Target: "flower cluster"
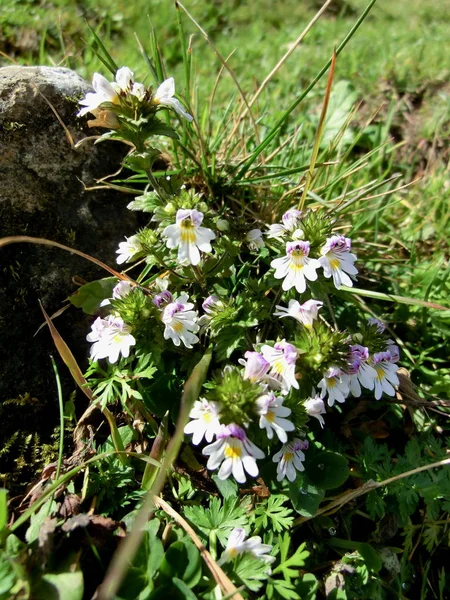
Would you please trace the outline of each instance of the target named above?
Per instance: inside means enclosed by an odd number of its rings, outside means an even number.
[[[90,113],[97,117],[102,109],[107,110],[115,107],[120,108],[126,107],[127,101],[144,103],[149,106],[170,108],[189,121],[193,120],[192,116],[186,112],[183,106],[175,97],[175,84],[173,78],[168,78],[158,88],[154,94],[141,83],[135,82],[133,72],[127,67],[122,67],[116,72],[115,81],[109,82],[105,77],[98,73],[94,73],[92,85],[95,92],[89,92],[79,103],[84,107],[77,113],[80,117]],[[111,122],[107,125],[111,127]]]
[[[291,237],[291,241],[287,241],[285,247],[285,256],[272,260],[271,267],[275,269],[274,278],[283,280],[282,289],[286,291],[294,287],[300,295],[305,292],[307,285],[306,280],[315,282],[318,278],[318,269],[322,267],[325,278],[332,278],[336,288],[340,289],[342,285],[353,286],[353,278],[359,272],[354,265],[356,257],[351,251],[351,240],[341,235],[333,235],[325,239],[317,258],[310,256],[311,248],[311,242],[306,239],[302,225],[302,212],[292,208],[284,214],[280,223],[270,225],[266,234],[270,238],[274,238],[281,242],[285,236]]]
[[[121,280],[100,304],[101,311],[88,336],[93,361],[105,359],[112,363],[130,355],[132,345],[137,347],[136,358],[145,345],[154,365],[164,364],[163,351],[172,351],[174,356],[185,355],[197,345],[211,343],[217,363],[203,396],[193,404],[184,432],[192,436],[193,445],[206,444],[202,450],[210,470],[217,469],[220,480],[232,476],[239,484],[259,474],[257,461],[269,454],[277,467],[277,479],[293,482],[305,468],[305,424],[311,416],[324,428],[326,408],[345,401],[349,395],[359,398],[366,389],[378,400],[383,394],[394,395],[397,378],[398,347],[383,336],[384,326],[379,320],[370,320],[365,332],[350,335],[327,323],[328,292],[333,288],[352,287],[358,272],[350,238],[335,233],[329,216],[319,210],[301,211],[294,207],[282,214],[281,222],[268,225],[265,231],[250,225],[225,202],[215,210],[208,204],[207,191],[200,191],[194,180],[183,182],[183,174],[161,177],[154,176],[153,166],[159,151],[148,143],[152,135],[176,136],[172,129],[155,117],[161,108],[169,108],[189,121],[193,119],[176,98],[174,78],[167,79],[155,91],[136,81],[131,70],[122,66],[112,82],[96,72],[93,79],[93,90],[83,98],[79,117],[90,113],[102,124],[115,130],[112,135],[134,147],[126,159],[126,167],[148,174],[149,187],[127,207],[152,214],[147,226],[120,243],[116,252],[118,265],[145,264],[137,281]],[[247,540],[243,529],[235,529],[222,558],[223,563],[241,552],[250,552],[269,562],[268,550],[256,536]],[[241,348],[250,348],[235,366],[222,364]],[[281,290],[276,290],[272,304],[269,296],[274,285],[266,286],[268,273],[281,282]],[[189,356],[180,367],[189,373],[192,362]],[[299,301],[291,290],[306,295]]]
[[[232,475],[240,484],[246,481],[246,474],[255,477],[259,474],[256,460],[264,458],[264,452],[249,439],[247,429],[258,424],[260,430],[264,430],[270,443],[275,437],[284,445],[281,451],[276,453],[272,460],[278,463],[278,476],[280,480],[287,476],[292,479],[292,469],[303,470],[302,461],[306,457],[300,452],[299,440],[295,438],[292,443],[295,447],[292,460],[284,449],[289,447],[288,433],[295,431],[295,425],[289,418],[292,410],[284,405],[285,397],[275,395],[280,391],[288,392],[291,387],[299,386],[293,377],[297,352],[294,346],[283,341],[273,346],[263,346],[261,352],[249,351],[245,353],[245,358],[239,361],[244,368],[240,376],[256,389],[255,399],[247,412],[244,423],[224,423],[224,408],[220,402],[203,399],[196,402],[190,413],[190,420],[183,431],[188,434],[193,434],[192,442],[197,446],[204,438],[209,442],[216,436],[216,441],[203,448],[203,455],[208,456],[207,469],[219,469],[218,474],[219,479],[225,479]],[[232,402],[236,395],[231,388],[229,394]],[[302,449],[307,448],[307,442],[301,442]]]
[[[331,367],[325,372],[322,379],[318,384],[321,399],[327,397],[327,402],[330,407],[336,402],[343,403],[350,394],[356,397],[360,397],[362,393],[362,387],[373,392],[378,401],[384,393],[391,396],[395,395],[394,386],[399,384],[397,373],[398,368],[399,352],[398,348],[392,341],[388,341],[385,351],[377,352],[370,356],[368,348],[358,344],[350,346],[347,365],[345,368]]]

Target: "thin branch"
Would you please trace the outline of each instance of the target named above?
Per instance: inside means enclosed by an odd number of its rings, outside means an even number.
[[[205,547],[202,542],[188,522],[166,502],[162,498],[154,496],[153,500],[154,504],[162,509],[180,525],[190,537],[202,556],[206,564],[217,584],[221,587],[222,591],[230,597],[236,600],[244,600],[242,596],[228,577],[214,559]]]

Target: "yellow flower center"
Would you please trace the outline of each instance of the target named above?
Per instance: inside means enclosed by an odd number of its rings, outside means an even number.
[[[336,258],[333,258],[329,260],[332,269],[338,269],[340,266],[341,262],[340,260]]]
[[[284,458],[285,462],[291,462],[293,460],[294,456],[295,455],[291,452],[285,452],[284,454]]]
[[[294,250],[291,254],[291,261],[289,266],[290,270],[292,270],[296,272],[302,271],[303,270],[305,265],[304,264],[303,260],[305,256],[304,252],[303,252],[299,250]]]
[[[284,364],[282,360],[277,360],[273,363],[272,367],[273,371],[277,374],[281,374],[284,372],[285,368]]]
[[[190,244],[195,243],[196,239],[196,234],[193,225],[189,219],[185,219],[180,223],[181,231],[181,241]]]
[[[210,412],[205,412],[203,415],[203,419],[205,423],[209,424],[212,420],[212,416]]]
[[[172,325],[173,330],[178,334],[179,334],[184,330],[184,326],[182,322],[178,321],[175,321]]]
[[[377,378],[379,381],[383,380],[385,375],[383,367],[379,365],[375,365],[375,369],[377,374]]]
[[[333,388],[335,387],[337,383],[337,379],[334,377],[332,377],[328,379],[328,386],[329,388]]]
[[[275,421],[275,414],[273,412],[269,411],[264,415],[266,419],[266,420],[272,423]]]
[[[231,458],[232,460],[237,459],[241,457],[242,451],[241,447],[239,445],[233,446],[235,445],[228,445],[224,453],[226,458]]]

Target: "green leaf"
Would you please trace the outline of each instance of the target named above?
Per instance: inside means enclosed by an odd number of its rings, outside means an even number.
[[[295,482],[289,484],[290,498],[294,509],[303,516],[310,517],[315,515],[321,502],[325,495],[325,491],[311,484],[303,483],[303,488],[301,483],[293,481]]]
[[[87,314],[93,315],[98,311],[100,304],[103,300],[112,296],[112,291],[118,280],[115,277],[111,277],[88,283],[82,286],[73,294],[69,298],[69,300],[75,307],[80,308]]]
[[[355,550],[359,552],[369,570],[377,573],[382,568],[382,561],[380,556],[376,550],[369,543],[350,540],[346,540],[338,538],[328,540],[327,544],[331,546],[351,550]]]
[[[83,575],[81,571],[56,574],[50,573],[43,575],[39,588],[37,597],[47,600],[83,600],[84,586]]]
[[[180,138],[179,137],[172,127],[162,122],[157,119],[153,119],[151,123],[151,134],[156,135],[160,135],[168,137],[176,140]]]
[[[217,475],[213,475],[212,478],[218,489],[220,493],[224,499],[231,498],[236,498],[238,491],[238,486],[234,479],[230,478],[223,480],[219,479]]]
[[[42,506],[39,511],[32,515],[30,520],[30,524],[25,534],[25,539],[29,544],[37,540],[39,536],[40,529],[44,522],[50,515],[53,512],[57,509],[57,504],[50,499],[44,504]]]
[[[311,573],[306,573],[300,579],[295,582],[295,588],[298,593],[301,600],[315,600],[317,591],[319,586],[319,583],[315,575]]]
[[[197,600],[197,597],[192,591],[188,585],[178,578],[174,577],[172,582],[173,582],[174,587],[181,593],[186,600]]]
[[[128,209],[134,211],[153,212],[161,205],[161,201],[159,195],[154,191],[150,191],[136,197],[132,202],[130,202],[127,206]]]
[[[308,479],[316,486],[321,489],[328,490],[336,488],[340,486],[345,482],[349,475],[348,460],[340,454],[328,451],[324,451],[317,454],[310,460],[306,462],[305,466]]]
[[[146,172],[152,169],[154,163],[161,154],[160,150],[153,148],[149,148],[144,152],[140,153],[134,152],[127,156],[124,161],[124,165],[134,171],[139,172],[141,171]]]
[[[278,533],[290,527],[293,521],[292,510],[282,505],[289,500],[285,495],[274,495],[269,496],[267,501],[261,503],[255,507],[254,516],[255,514],[255,529],[272,530]]]
[[[261,589],[263,582],[267,580],[270,572],[270,566],[261,560],[255,558],[249,553],[244,553],[237,557],[234,562],[233,569],[235,576],[251,591],[256,592]]]
[[[171,580],[175,577],[178,577],[191,587],[195,586],[201,578],[201,556],[194,544],[190,542],[176,541],[168,549],[162,561],[160,568],[160,576],[167,579]]]

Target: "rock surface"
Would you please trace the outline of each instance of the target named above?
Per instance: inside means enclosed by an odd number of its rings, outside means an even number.
[[[87,118],[77,119],[77,102],[91,86],[70,69],[43,67],[14,67],[0,67],[0,236],[24,235],[51,239],[90,254],[113,266],[118,243],[137,230],[136,214],[125,209],[130,197],[111,190],[85,191],[99,179],[118,170],[126,148],[116,142],[94,144],[88,141],[75,149],[68,138],[75,142],[99,132],[86,127]],[[93,264],[62,250],[28,244],[17,244],[0,248],[0,320],[1,342],[0,415],[2,426],[0,448],[4,447],[19,424],[21,430],[34,432],[38,420],[45,420],[43,438],[57,424],[58,416],[56,388],[49,354],[57,355],[47,328],[34,335],[43,320],[38,303],[39,298],[50,315],[62,306],[64,299],[77,288],[71,280],[75,274],[87,281],[108,275]],[[89,320],[76,309],[70,309],[54,323],[85,368],[87,347],[85,337],[90,329]],[[60,374],[64,377],[65,401],[74,387],[63,363],[58,360]],[[20,399],[19,404],[6,402],[10,399]]]

